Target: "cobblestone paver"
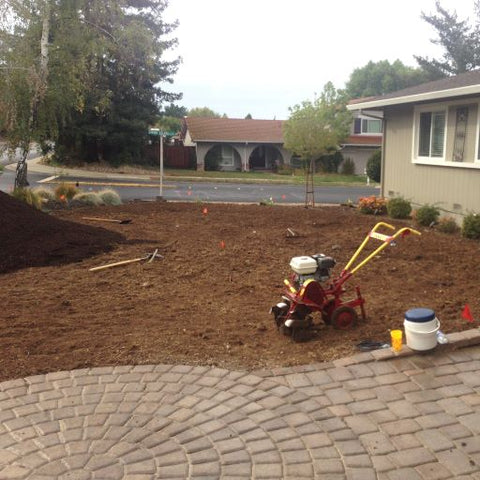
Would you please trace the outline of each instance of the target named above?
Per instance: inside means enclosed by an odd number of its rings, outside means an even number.
[[[473,346],[455,350],[440,350],[431,354],[376,359],[365,355],[328,364],[254,372],[237,372],[217,368],[163,365],[109,367],[52,373],[0,383],[0,479],[56,480],[131,479],[313,479],[442,479],[465,478],[480,479],[480,346]]]

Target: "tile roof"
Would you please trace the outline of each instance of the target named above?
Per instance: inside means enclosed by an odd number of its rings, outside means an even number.
[[[268,143],[277,143],[284,144],[282,128],[283,121],[279,120],[234,119],[222,118],[185,117],[186,126],[193,141],[237,142]]]

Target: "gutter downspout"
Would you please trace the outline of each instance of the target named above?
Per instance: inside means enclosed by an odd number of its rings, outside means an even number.
[[[387,125],[387,119],[384,115],[383,122],[383,136],[382,140],[381,161],[381,167],[380,190],[380,197],[385,198],[385,187],[384,183],[385,175],[385,156],[386,152],[385,145],[386,147]]]

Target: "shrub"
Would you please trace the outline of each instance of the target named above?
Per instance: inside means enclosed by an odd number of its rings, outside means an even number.
[[[98,194],[105,205],[121,205],[122,203],[121,199],[119,195],[115,190],[111,189],[106,189],[99,191]]]
[[[34,192],[44,201],[54,201],[55,199],[55,194],[53,190],[47,187],[35,187]]]
[[[480,216],[474,213],[470,213],[463,219],[462,230],[462,236],[472,239],[480,239]]]
[[[386,201],[384,198],[373,196],[368,197],[363,197],[359,199],[358,203],[358,207],[361,213],[368,214],[378,215],[385,214],[387,210],[386,209]]]
[[[347,157],[342,163],[340,169],[340,173],[344,175],[355,175],[355,164],[353,160],[349,157]]]
[[[290,176],[294,175],[294,170],[291,166],[285,165],[279,165],[276,172],[279,175]]]
[[[13,190],[12,195],[15,198],[37,209],[41,209],[42,205],[42,198],[31,189],[27,188],[17,188]]]
[[[68,201],[72,199],[79,191],[73,184],[65,183],[61,183],[56,187],[55,192],[55,197],[59,200],[64,201]]]
[[[325,173],[337,173],[339,166],[343,161],[343,154],[339,151],[330,154],[326,154],[321,156],[315,161],[316,169],[317,171]]]
[[[387,210],[388,214],[391,218],[398,219],[403,219],[408,218],[412,210],[410,202],[400,197],[390,199],[387,203]]]
[[[434,206],[430,205],[424,205],[417,210],[415,214],[415,220],[419,225],[428,227],[436,223],[440,214],[440,212],[438,208]]]
[[[372,180],[378,183],[381,179],[381,150],[377,150],[370,156],[367,162],[366,169],[367,176]]]
[[[81,205],[90,206],[98,206],[104,204],[103,200],[98,193],[92,192],[82,192],[77,194],[73,197],[72,201]]]
[[[437,227],[440,232],[449,234],[453,234],[459,231],[459,227],[454,219],[450,217],[442,217],[439,221]]]

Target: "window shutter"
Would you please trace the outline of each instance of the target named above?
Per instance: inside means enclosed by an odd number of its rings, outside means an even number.
[[[361,124],[362,120],[359,118],[355,118],[354,121],[354,134],[360,134],[361,132]]]

